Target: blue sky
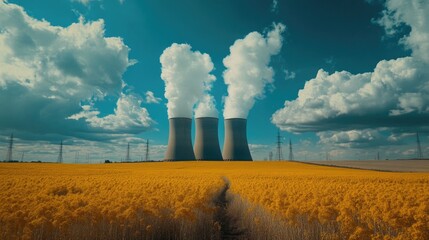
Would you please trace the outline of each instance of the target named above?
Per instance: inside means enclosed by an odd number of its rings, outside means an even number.
[[[215,99],[220,121],[219,132],[220,144],[223,144],[223,121],[224,98],[228,94],[223,74],[226,69],[222,60],[231,54],[230,49],[234,42],[256,31],[264,38],[273,28],[273,24],[284,24],[287,28],[281,33],[282,43],[278,53],[271,54],[268,66],[272,68],[274,75],[261,96],[255,98],[255,103],[248,113],[248,138],[254,159],[265,159],[270,151],[275,152],[275,137],[279,126],[285,141],[293,140],[296,159],[324,159],[327,152],[332,159],[359,159],[374,158],[379,151],[383,158],[415,157],[415,132],[419,130],[425,154],[429,154],[427,129],[429,124],[428,73],[425,69],[428,63],[427,43],[421,39],[429,39],[429,20],[423,10],[428,9],[428,1],[417,1],[407,5],[407,1],[366,1],[362,0],[304,1],[290,0],[280,1],[185,1],[79,0],[43,1],[9,1],[1,6],[4,16],[0,18],[1,48],[7,49],[0,52],[1,67],[0,78],[1,107],[0,134],[2,138],[1,154],[6,155],[7,137],[14,131],[17,140],[16,149],[17,159],[24,152],[27,160],[55,160],[59,141],[63,139],[66,144],[66,161],[73,162],[79,151],[79,158],[118,159],[125,156],[126,143],[131,141],[135,160],[143,155],[143,139],[149,139],[153,143],[152,158],[162,158],[168,139],[168,120],[164,82],[161,78],[160,54],[174,43],[191,45],[192,49],[209,55],[215,69],[209,73],[216,77],[210,93]],[[17,12],[30,16],[20,26]],[[53,44],[38,43],[43,39],[51,39]],[[377,88],[380,82],[387,86],[383,91]],[[84,65],[89,69],[79,72],[79,67]],[[289,155],[285,144],[283,156]],[[148,91],[154,93],[147,98]],[[420,22],[413,16],[420,16]]]

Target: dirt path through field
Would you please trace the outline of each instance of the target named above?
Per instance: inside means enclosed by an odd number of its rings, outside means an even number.
[[[238,227],[237,223],[237,219],[236,219],[228,214],[229,200],[227,196],[227,192],[230,188],[230,184],[228,179],[224,178],[225,184],[223,188],[218,196],[214,201],[214,202],[218,209],[215,215],[215,221],[219,222],[221,234],[221,239],[241,239],[245,234],[245,230]]]

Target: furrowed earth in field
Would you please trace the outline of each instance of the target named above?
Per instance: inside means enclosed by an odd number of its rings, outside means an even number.
[[[406,173],[384,172],[328,167],[291,162],[163,162],[157,163],[83,165],[71,164],[0,164],[0,239],[223,239],[227,238],[240,239],[429,239],[429,173]]]

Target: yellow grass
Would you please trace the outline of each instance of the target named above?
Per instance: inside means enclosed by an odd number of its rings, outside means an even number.
[[[203,175],[189,168],[183,169],[187,165],[175,164],[123,164],[89,165],[54,164],[0,164],[0,226],[1,234],[0,239],[18,239],[22,236],[26,239],[70,239],[85,236],[89,239],[150,238],[151,232],[161,224],[166,225],[170,228],[179,228],[182,220],[196,221],[197,213],[213,211],[213,207],[210,203],[212,197],[223,184],[220,178],[210,175]],[[164,230],[160,229],[154,234],[158,234]]]
[[[240,174],[231,174],[232,190],[253,203],[259,204],[289,222],[293,223],[304,217],[310,221],[316,221],[322,224],[333,225],[333,223],[339,223],[334,236],[346,236],[351,239],[381,239],[385,238],[406,239],[429,239],[429,174],[403,173],[394,173],[323,167],[293,163],[257,163],[251,168],[247,169]],[[332,233],[324,232],[327,238]]]
[[[196,234],[205,238],[216,238],[219,227],[213,218],[216,209],[213,200],[224,184],[223,175],[231,181],[231,196],[251,202],[247,212],[237,213],[242,216],[252,214],[252,209],[258,206],[290,226],[305,220],[309,224],[324,226],[317,237],[327,239],[345,238],[356,239],[429,239],[429,173],[392,173],[325,167],[288,162],[166,162],[160,163],[84,165],[60,164],[0,164],[0,239],[132,239],[146,239],[163,238],[197,239]],[[257,224],[270,224],[255,217],[250,220]]]

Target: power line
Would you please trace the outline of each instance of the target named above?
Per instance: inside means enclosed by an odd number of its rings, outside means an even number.
[[[130,155],[130,145],[128,142],[127,148],[126,157],[125,161],[128,162],[132,161],[131,160]]]
[[[7,161],[9,162],[13,160],[13,141],[14,143],[13,138],[13,132],[10,137],[8,150],[6,158],[6,162]]]
[[[149,159],[149,139],[147,139],[146,144],[145,159],[145,161],[149,161],[150,157]]]
[[[294,157],[292,147],[292,143],[290,138],[289,145],[289,160],[292,161],[294,160]]]
[[[282,142],[281,140],[280,129],[278,130],[277,141],[277,156],[279,161],[281,161],[283,159],[281,146]]]
[[[417,148],[417,157],[418,159],[422,159],[423,157],[422,149],[421,148],[421,144],[419,136],[419,134],[420,133],[416,132]]]
[[[62,163],[63,161],[63,142],[61,139],[59,153],[57,161],[58,163]]]

